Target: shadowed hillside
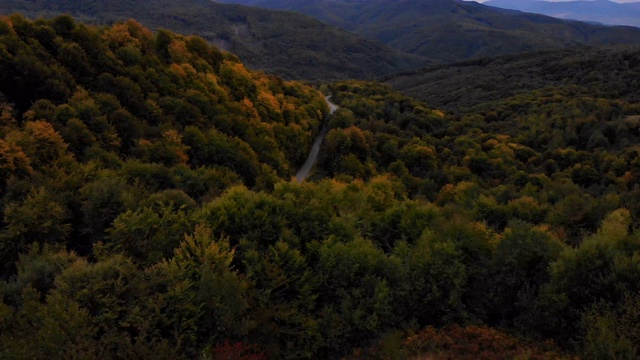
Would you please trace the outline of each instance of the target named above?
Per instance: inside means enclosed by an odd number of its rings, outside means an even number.
[[[405,93],[428,103],[433,106],[459,111],[473,105],[505,99],[515,95],[550,87],[577,86],[582,93],[602,96],[623,98],[633,103],[640,100],[639,86],[640,70],[640,46],[618,46],[597,48],[575,48],[568,50],[548,51],[474,60],[456,64],[431,67],[389,76],[383,80]]]
[[[9,0],[0,2],[0,13],[21,12],[31,17],[50,16],[61,13],[70,13],[86,21],[97,23],[107,23],[134,18],[152,29],[164,28],[187,34],[196,34],[223,49],[234,53],[251,68],[260,69],[292,79],[321,79],[368,78],[417,67],[429,63],[420,57],[409,55],[328,25],[299,14],[215,3],[205,0],[170,1],[166,0],[127,1],[123,0],[97,1],[72,0],[68,1],[40,0],[30,0],[24,1]]]
[[[400,0],[396,1],[382,0],[312,0],[308,1],[288,0],[228,0],[228,2],[244,3],[269,8],[294,10],[317,18],[323,21],[386,44],[406,52],[444,61],[458,61],[475,57],[483,57],[545,49],[560,49],[582,44],[594,45],[620,43],[640,43],[640,29],[619,27],[606,27],[571,21],[565,21],[540,15],[526,14],[516,11],[495,8],[472,2],[453,0]]]

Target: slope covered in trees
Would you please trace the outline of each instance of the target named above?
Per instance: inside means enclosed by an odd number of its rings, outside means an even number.
[[[406,54],[384,45],[325,24],[306,16],[295,13],[216,3],[208,0],[189,0],[177,1],[163,0],[141,1],[111,0],[76,0],[68,1],[46,0],[31,0],[25,1],[5,0],[0,3],[0,14],[22,13],[32,17],[49,16],[69,13],[90,22],[104,24],[133,18],[152,29],[164,28],[184,34],[195,34],[220,47],[235,54],[250,68],[259,69],[291,79],[326,80],[353,78],[363,79],[410,69],[429,64],[428,60],[418,56]]]
[[[582,44],[594,45],[613,44],[640,44],[640,29],[628,27],[610,27],[557,19],[545,16],[489,7],[472,1],[450,0],[369,0],[365,1],[353,0],[226,0],[222,2],[249,4],[267,8],[292,10],[315,17],[320,20],[386,44],[397,49],[414,54],[445,62],[460,61],[471,58],[493,56],[548,49],[562,49]]]
[[[77,236],[76,249],[89,247],[119,212],[146,194],[171,190],[180,198],[209,199],[233,183],[268,189],[278,177],[288,178],[305,159],[313,137],[319,130],[327,108],[321,93],[300,84],[286,82],[278,78],[248,71],[234,56],[209,46],[200,37],[186,37],[163,30],[155,34],[132,20],[107,28],[93,28],[77,23],[69,16],[32,22],[16,14],[1,21],[2,43],[0,50],[0,94],[2,98],[4,166],[2,185],[5,205],[18,204],[23,197],[53,196],[64,203],[51,202],[54,209],[61,205],[59,221],[71,221],[78,229],[59,223],[51,236]],[[14,228],[18,249],[27,241],[21,231],[35,224],[27,223]],[[16,255],[13,248],[4,248],[3,263],[10,266]]]
[[[632,103],[640,101],[639,85],[638,80],[640,76],[640,46],[619,46],[601,47],[576,47],[568,50],[546,51],[479,59],[448,65],[429,67],[388,76],[380,79],[406,94],[435,106],[460,113],[468,110],[475,105],[504,100],[516,95],[529,93],[536,90],[549,89],[572,88],[582,94],[595,97],[620,98]]]
[[[303,159],[328,110],[321,94],[310,87],[246,70],[234,57],[207,45],[202,39],[161,31],[154,34],[133,21],[98,28],[80,24],[67,16],[33,22],[16,15],[0,20],[1,119],[0,160],[1,201],[0,358],[332,359],[348,356],[370,358],[463,358],[471,353],[478,358],[599,358],[613,353],[633,359],[639,352],[640,253],[639,210],[638,104],[604,91],[591,97],[569,87],[532,91],[459,115],[442,112],[379,83],[348,81],[323,86],[341,107],[327,123],[329,130],[313,181],[291,182],[292,169]],[[490,113],[497,104],[505,111]]]

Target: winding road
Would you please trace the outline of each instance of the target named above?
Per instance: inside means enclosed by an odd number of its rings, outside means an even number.
[[[298,183],[303,182],[307,177],[311,169],[315,163],[317,159],[322,142],[328,131],[327,123],[325,123],[320,132],[316,138],[309,155],[307,159],[296,175],[296,179]],[[325,99],[329,107],[330,111],[330,115],[334,113],[339,107],[333,103],[329,100],[331,96],[326,96]]]

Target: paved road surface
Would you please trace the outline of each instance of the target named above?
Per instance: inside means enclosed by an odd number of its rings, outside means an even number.
[[[326,124],[325,124],[316,138],[309,155],[305,163],[300,169],[296,175],[296,179],[299,183],[305,180],[316,161],[318,156],[321,144],[324,138],[328,131]],[[330,109],[330,114],[333,114],[337,110],[338,106],[333,103],[329,100],[330,96],[326,96],[325,99]]]

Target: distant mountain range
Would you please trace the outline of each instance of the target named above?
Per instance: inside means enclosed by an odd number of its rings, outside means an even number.
[[[613,25],[626,25],[640,27],[640,2],[626,3],[619,3],[606,0],[556,2],[532,0],[491,0],[483,3],[486,5],[507,9],[518,10],[526,12],[541,14],[564,19],[571,19],[589,22],[594,22]]]
[[[86,22],[95,23],[111,23],[121,20],[133,18],[153,29],[163,28],[186,34],[197,34],[221,48],[235,54],[249,67],[280,75],[290,79],[317,79],[330,80],[350,78],[369,78],[422,66],[433,62],[418,56],[407,54],[383,44],[372,41],[301,14],[217,3],[206,0],[184,0],[180,1],[160,0],[131,1],[123,0],[68,0],[64,1],[50,0],[2,0],[0,4],[0,14],[19,12],[31,17],[48,17],[62,13],[69,13]]]
[[[446,62],[459,61],[464,59],[547,49],[560,49],[583,44],[596,45],[619,43],[640,43],[640,29],[602,26],[572,21],[565,21],[541,15],[530,14],[486,6],[479,3],[453,0],[229,0],[223,1],[275,9],[291,10],[312,16],[322,21],[384,43],[402,51]]]

